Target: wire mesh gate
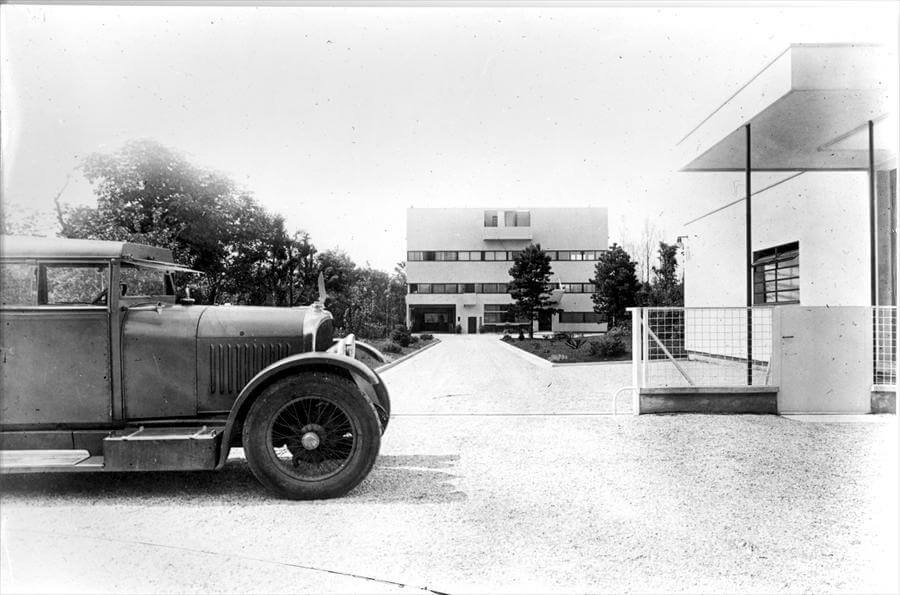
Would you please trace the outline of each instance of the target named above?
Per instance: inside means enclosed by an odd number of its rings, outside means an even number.
[[[637,386],[646,388],[665,387],[703,387],[772,386],[771,368],[773,332],[771,307],[743,308],[637,308],[631,309],[633,320],[633,355],[634,379]]]

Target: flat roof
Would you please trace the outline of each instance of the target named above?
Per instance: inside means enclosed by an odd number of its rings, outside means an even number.
[[[880,163],[895,157],[893,121],[895,57],[883,46],[863,44],[796,44],[788,47],[686,135],[677,145],[684,171],[743,171],[746,163],[746,141],[744,125],[751,124],[751,168],[756,171],[845,170],[864,170],[868,168],[868,142],[859,142],[858,137],[867,131],[868,121],[877,121],[875,161]]]
[[[174,263],[173,252],[169,249],[127,242],[60,238],[52,238],[24,236],[0,235],[0,255],[4,258],[65,258],[104,259],[119,258],[137,260],[146,260],[167,263]]]

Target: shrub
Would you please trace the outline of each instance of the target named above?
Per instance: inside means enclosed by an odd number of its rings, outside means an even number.
[[[565,341],[569,340],[570,337],[568,333],[564,332],[555,332],[552,336],[553,340],[561,341]]]
[[[455,327],[455,333],[457,334],[461,334],[462,332],[462,328],[460,324],[457,324]]]
[[[592,356],[605,358],[621,356],[627,352],[627,347],[625,342],[619,335],[608,333],[598,339],[590,342],[589,349]]]
[[[419,336],[420,339],[424,341],[429,341],[433,339],[433,335],[428,333],[424,333]]]
[[[518,332],[518,338],[516,338],[520,341],[523,341],[525,337],[524,338],[524,333],[523,329],[520,328]]]
[[[400,353],[402,349],[401,345],[396,342],[392,340],[386,340],[379,343],[378,348],[380,351],[388,353]]]
[[[391,341],[398,343],[402,347],[408,347],[411,341],[411,334],[409,329],[404,325],[396,325],[392,331],[390,337]]]
[[[420,338],[419,337],[415,335],[411,335],[410,338],[410,345],[413,345],[419,342]]]
[[[572,336],[564,340],[565,344],[569,347],[574,350],[578,350],[586,341],[583,337],[576,336]]]

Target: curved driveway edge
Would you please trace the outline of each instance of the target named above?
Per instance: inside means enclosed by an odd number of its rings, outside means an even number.
[[[395,366],[408,360],[413,357],[426,351],[432,347],[440,343],[440,339],[435,337],[433,342],[423,347],[404,356],[375,369],[375,372],[379,374]]]

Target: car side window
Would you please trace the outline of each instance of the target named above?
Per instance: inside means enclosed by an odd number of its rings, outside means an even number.
[[[0,306],[10,307],[19,306],[34,306],[37,302],[37,266],[32,263],[4,263],[0,268]]]
[[[44,285],[41,292],[40,301],[41,305],[106,305],[108,300],[109,265],[49,265],[42,265]]]
[[[170,282],[168,284],[165,271],[129,266],[122,264],[120,271],[120,278],[121,282],[120,295],[128,297],[143,297],[172,295],[173,293]]]

